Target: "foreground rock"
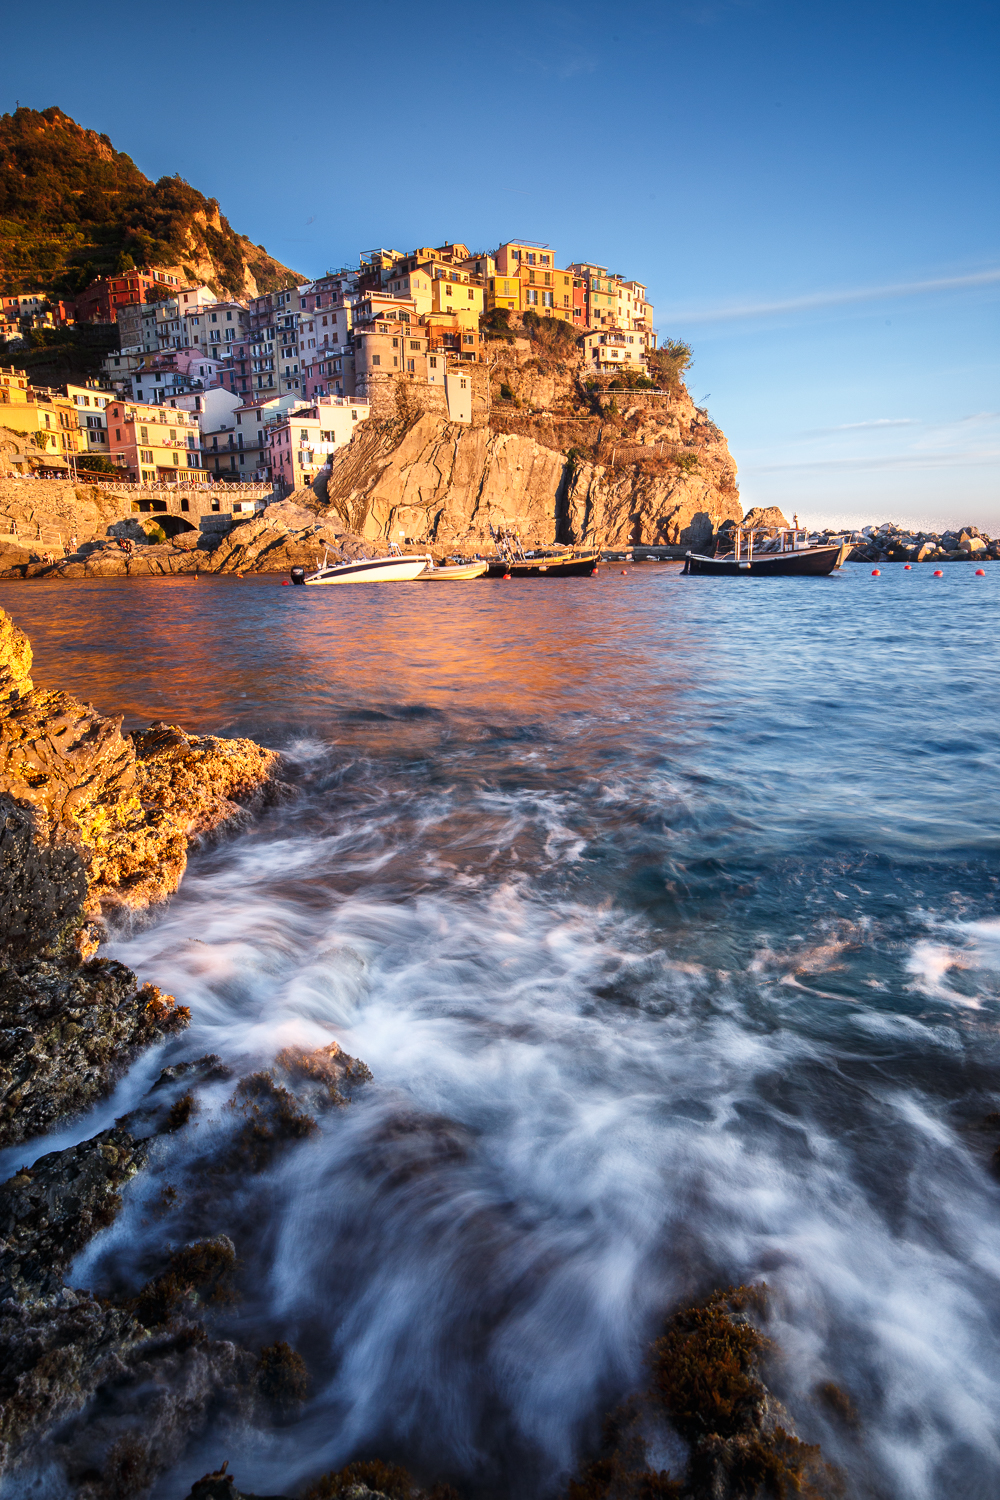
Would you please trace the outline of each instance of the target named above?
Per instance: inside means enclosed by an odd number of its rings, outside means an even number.
[[[163,723],[130,737],[121,735],[121,719],[110,719],[65,693],[35,689],[31,679],[31,648],[24,634],[0,612],[0,1146],[22,1140],[106,1094],[139,1049],[186,1025],[187,1013],[120,965],[88,962],[97,946],[100,916],[121,907],[136,909],[165,898],[178,887],[192,842],[240,822],[254,805],[278,794],[277,755],[248,741],[193,736]]]
[[[720,1291],[676,1311],[650,1352],[650,1386],[610,1415],[605,1424],[601,1454],[569,1485],[568,1500],[753,1500],[804,1495],[813,1500],[832,1500],[843,1493],[842,1475],[823,1460],[819,1447],[801,1442],[788,1413],[768,1389],[763,1377],[763,1361],[772,1346],[756,1325],[767,1313],[764,1287],[739,1287]],[[686,1451],[677,1473],[653,1470],[647,1461],[650,1444],[665,1441],[668,1448]],[[854,1412],[848,1398],[839,1391],[841,1412]]]
[[[183,1132],[201,1107],[202,1092],[230,1076],[216,1057],[168,1067],[138,1108],[114,1127],[78,1145],[43,1156],[0,1187],[0,1468],[62,1474],[69,1491],[88,1500],[113,1500],[141,1493],[180,1456],[187,1442],[212,1417],[224,1432],[248,1423],[261,1430],[297,1414],[308,1390],[308,1373],[301,1357],[282,1340],[256,1351],[212,1334],[211,1322],[239,1299],[243,1275],[252,1278],[254,1246],[211,1231],[211,1219],[245,1195],[246,1183],[317,1132],[317,1123],[291,1091],[265,1071],[237,1081],[224,1115],[229,1129],[217,1133],[202,1156],[192,1141],[190,1163],[180,1168],[188,1214],[204,1220],[206,1233],[179,1246],[165,1241],[158,1265],[137,1292],[98,1297],[64,1284],[72,1259],[122,1210],[122,1192],[146,1165],[154,1140]],[[332,1045],[315,1053],[291,1052],[280,1066],[285,1077],[299,1079],[321,1107],[342,1109],[370,1076],[365,1066]],[[178,1196],[172,1187],[150,1209],[157,1218],[169,1214]]]

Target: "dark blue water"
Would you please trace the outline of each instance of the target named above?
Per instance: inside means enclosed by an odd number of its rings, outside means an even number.
[[[112,950],[193,1008],[192,1030],[137,1068],[108,1106],[50,1143],[89,1133],[135,1098],[163,1063],[215,1050],[236,1066],[267,1065],[283,1046],[340,1043],[371,1066],[375,1083],[270,1173],[213,1204],[183,1191],[193,1134],[171,1136],[118,1222],[75,1267],[75,1284],[136,1285],[169,1239],[227,1229],[252,1272],[229,1331],[249,1343],[284,1336],[306,1353],[314,1381],[305,1415],[278,1438],[241,1438],[240,1486],[265,1493],[376,1451],[498,1494],[549,1492],[596,1433],[600,1412],[642,1376],[643,1350],[678,1297],[760,1277],[772,1288],[772,1333],[784,1351],[771,1376],[803,1432],[844,1466],[859,1490],[901,1500],[1000,1493],[1000,1186],[989,1165],[1000,1132],[983,1118],[1000,1107],[1000,764],[996,633],[1000,571],[846,568],[831,580],[692,580],[650,563],[591,579],[295,591],[269,579],[2,585],[0,602],[33,637],[36,683],[62,686],[135,724],[160,716],[202,731],[249,734],[288,753],[300,794],[241,836],[195,856],[178,897]],[[831,1428],[813,1394],[828,1379],[850,1391],[864,1418],[853,1436]],[[171,1496],[225,1454],[213,1432],[157,1493]],[[169,1230],[147,1207],[166,1179],[183,1187]],[[201,1145],[226,1128],[222,1093],[197,1126]]]

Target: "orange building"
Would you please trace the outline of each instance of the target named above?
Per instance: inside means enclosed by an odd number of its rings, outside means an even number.
[[[189,471],[201,469],[200,428],[197,413],[162,406],[121,401],[115,398],[105,409],[108,437],[108,451],[112,460],[126,471],[132,481],[150,485],[202,477]]]

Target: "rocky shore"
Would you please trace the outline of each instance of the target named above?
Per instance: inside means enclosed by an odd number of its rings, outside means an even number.
[[[850,535],[854,548],[850,560],[862,562],[907,562],[912,563],[954,561],[988,561],[1000,559],[1000,536],[992,539],[972,524],[942,533],[910,531],[886,523],[878,527],[867,527]]]
[[[301,1413],[310,1393],[310,1371],[301,1355],[280,1338],[259,1348],[233,1336],[228,1313],[261,1274],[266,1226],[247,1187],[322,1129],[337,1129],[343,1112],[372,1079],[367,1067],[332,1043],[312,1052],[286,1046],[267,1069],[239,1076],[215,1056],[184,1057],[164,1067],[144,1098],[106,1129],[36,1158],[31,1140],[105,1097],[141,1049],[183,1036],[189,1013],[122,965],[95,955],[104,923],[118,913],[161,901],[179,886],[191,845],[238,827],[266,804],[294,794],[279,756],[249,741],[197,736],[163,723],[123,737],[121,723],[63,693],[33,687],[31,645],[6,614],[0,614],[0,1147],[18,1146],[19,1168],[0,1188],[0,1477],[23,1486],[44,1473],[47,1492],[90,1500],[140,1500],[206,1428],[232,1452],[244,1431],[277,1431]],[[650,1354],[650,1386],[608,1417],[602,1448],[568,1484],[568,1500],[735,1500],[739,1497],[839,1494],[839,1477],[797,1433],[765,1383],[767,1303],[760,1288],[722,1291],[675,1311]],[[99,1293],[68,1284],[73,1259],[124,1212],[127,1202],[154,1231],[141,1285],[103,1284]],[[303,1500],[459,1500],[445,1484],[421,1484],[400,1467],[372,1456],[308,1483]],[[192,1500],[241,1500],[238,1475],[223,1465],[193,1485]],[[676,1475],[651,1467],[650,1453],[664,1433],[679,1457]],[[853,1420],[849,1398],[832,1389],[820,1397],[843,1423]],[[212,1112],[213,1128],[199,1136],[197,1122]]]

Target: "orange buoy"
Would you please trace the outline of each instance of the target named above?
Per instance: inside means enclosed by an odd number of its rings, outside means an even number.
[[[592,577],[598,576],[598,568],[595,567],[592,571],[590,575]]]
[[[872,570],[872,574],[871,576],[875,577],[880,576],[880,570],[876,568]]]
[[[511,576],[508,572],[501,576],[503,577],[503,580],[508,581],[510,580]]]
[[[985,576],[985,570],[980,568],[976,570],[976,576]]]
[[[934,570],[933,577],[943,577],[943,570]]]
[[[905,565],[904,566],[904,570],[908,571],[911,570],[912,565],[908,564],[907,564]]]
[[[627,570],[623,569],[622,571],[621,569],[621,576],[627,576]]]

